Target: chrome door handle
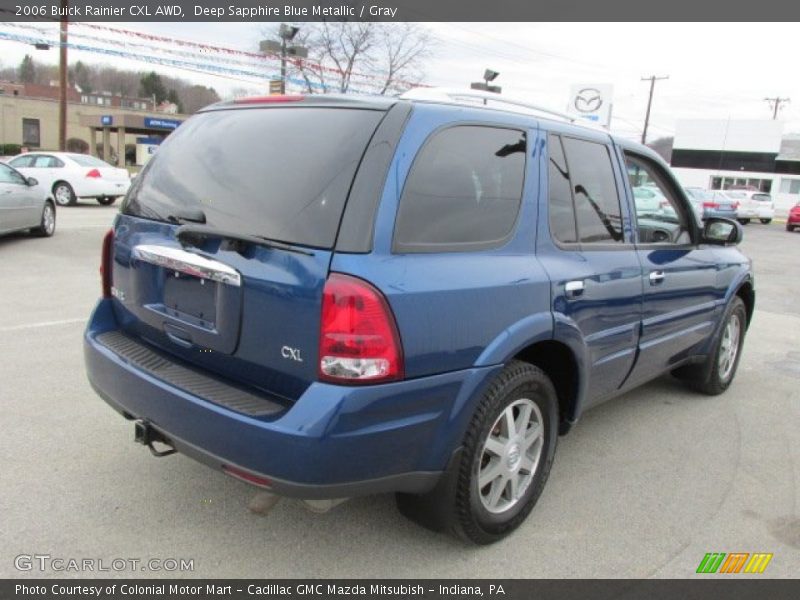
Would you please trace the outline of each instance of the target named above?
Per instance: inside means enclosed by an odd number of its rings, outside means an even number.
[[[651,271],[649,277],[651,285],[656,285],[660,283],[665,279],[665,275],[663,271]]]
[[[568,298],[574,298],[582,295],[585,288],[584,280],[574,280],[566,283],[565,286],[565,293]]]

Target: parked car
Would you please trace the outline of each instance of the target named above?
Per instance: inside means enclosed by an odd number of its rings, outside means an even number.
[[[727,192],[716,190],[710,191],[711,198],[703,201],[704,213],[704,220],[711,217],[720,218],[738,219],[739,201],[729,196]]]
[[[764,193],[756,193],[751,195],[751,199],[757,203],[756,212],[757,210],[757,216],[762,224],[769,224],[774,219],[775,213],[774,203],[770,194]]]
[[[99,396],[133,423],[137,440],[159,454],[181,451],[213,468],[278,495],[320,500],[394,491],[401,512],[433,530],[450,531],[481,545],[503,538],[525,520],[544,488],[558,442],[588,408],[671,371],[705,394],[721,394],[732,384],[755,303],[751,262],[736,249],[743,230],[735,221],[710,217],[702,230],[691,216],[691,206],[666,163],[649,148],[603,132],[548,117],[532,106],[527,114],[498,109],[505,100],[485,93],[426,90],[399,98],[339,96],[273,96],[217,104],[188,119],[163,145],[137,178],[102,246],[102,293],[84,335],[87,376]],[[629,174],[634,170],[656,182],[673,213],[638,213]],[[463,98],[490,98],[488,107],[465,104]]]
[[[51,192],[57,204],[63,206],[75,204],[79,198],[94,198],[102,205],[112,205],[117,198],[124,195],[130,186],[130,179],[126,169],[116,168],[98,158],[83,154],[55,152],[30,152],[13,157],[8,163],[26,176],[34,176],[46,190]]]
[[[769,223],[774,215],[774,209],[770,196],[761,192],[749,190],[727,190],[723,193],[737,202],[738,202],[737,215],[737,220],[743,224],[747,224],[753,219],[759,218],[762,213],[762,198],[766,197],[772,210],[772,216],[768,217],[765,223]]]
[[[713,204],[714,196],[713,192],[700,187],[689,186],[684,188],[690,202],[698,218],[698,222],[702,222],[705,218],[706,214],[706,202],[710,205]]]
[[[27,177],[8,165],[0,163],[0,235],[27,230],[39,236],[48,237],[54,235],[56,224],[56,213],[55,204],[35,178]]]
[[[800,227],[800,202],[794,205],[790,210],[787,220],[786,225],[786,230],[792,232],[795,228]]]

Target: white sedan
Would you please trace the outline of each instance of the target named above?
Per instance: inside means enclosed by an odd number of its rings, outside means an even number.
[[[749,223],[751,219],[759,219],[762,224],[769,224],[775,216],[774,203],[770,195],[764,192],[749,190],[726,190],[726,194],[739,202],[737,214],[737,218],[741,223],[745,224]]]
[[[43,188],[50,191],[57,204],[64,206],[74,204],[78,198],[95,198],[101,205],[110,205],[119,197],[124,196],[130,185],[128,170],[114,167],[98,158],[86,154],[51,152],[29,152],[15,157],[6,162],[28,177],[35,177]]]

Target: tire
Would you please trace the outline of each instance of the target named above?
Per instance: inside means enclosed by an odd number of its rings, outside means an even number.
[[[115,197],[99,197],[98,199],[97,197],[97,202],[101,205],[106,206],[113,205],[115,202],[117,198]]]
[[[738,219],[739,223],[743,225],[745,225],[749,224],[751,219],[747,218],[743,218],[745,219]]]
[[[761,223],[766,225],[771,223],[772,219],[766,218],[761,218],[760,221]]]
[[[483,545],[498,541],[514,531],[526,518],[539,498],[550,472],[558,438],[558,406],[556,392],[550,380],[541,369],[525,362],[513,361],[500,372],[484,394],[467,429],[462,444],[437,488],[425,495],[397,494],[397,501],[401,513],[427,527],[439,531],[449,531],[470,542]],[[480,487],[480,473],[484,474],[484,487]],[[515,485],[517,490],[516,496],[512,492]],[[511,433],[512,425],[518,429]]]
[[[747,317],[744,303],[737,295],[729,304],[724,315],[721,328],[714,343],[712,351],[704,363],[681,368],[675,371],[676,376],[684,380],[694,389],[708,395],[718,395],[726,391],[734,379],[740,358],[746,330]],[[734,346],[730,345],[732,332],[731,327],[739,329]],[[739,325],[733,324],[735,320]]]
[[[62,206],[74,205],[77,199],[72,188],[69,183],[62,181],[54,183],[53,190],[53,196],[57,205]]]
[[[786,231],[791,232],[793,232],[795,228],[795,226],[787,223],[786,226]]]
[[[54,234],[56,225],[56,210],[54,204],[49,200],[45,202],[39,226],[30,231],[35,235],[41,237],[49,237]]]

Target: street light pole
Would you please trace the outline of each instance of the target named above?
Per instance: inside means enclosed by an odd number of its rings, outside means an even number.
[[[285,95],[286,92],[287,60],[286,62],[287,54],[287,41],[286,37],[282,35],[281,38],[281,53],[280,57],[281,63],[281,80],[280,91],[281,95]]]
[[[59,99],[59,150],[63,152],[66,148],[67,108],[68,62],[67,52],[68,30],[68,0],[61,0],[62,17],[60,23],[60,57],[59,76],[60,80]]]

